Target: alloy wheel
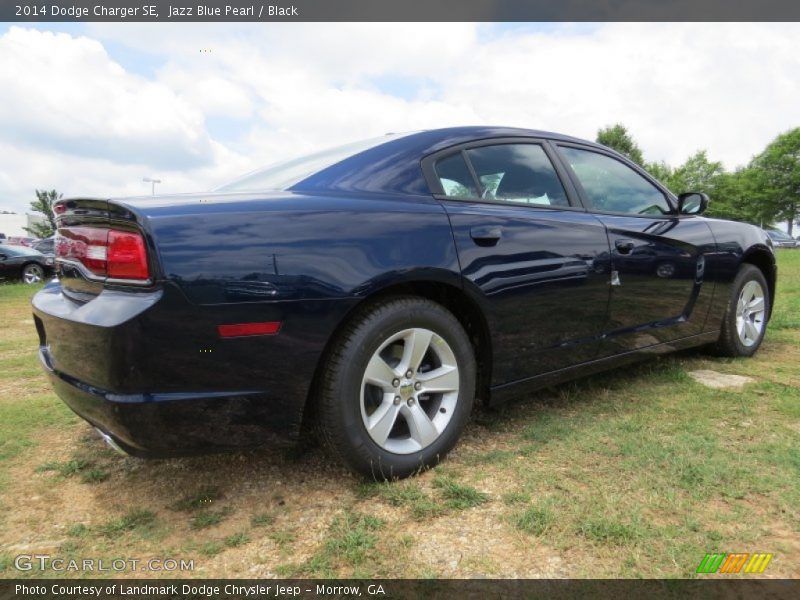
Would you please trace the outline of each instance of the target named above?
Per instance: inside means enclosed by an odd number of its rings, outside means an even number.
[[[747,347],[754,345],[759,340],[765,325],[765,296],[762,286],[756,281],[751,280],[744,285],[740,293],[736,310],[736,326],[739,338],[742,344]]]
[[[420,451],[436,441],[445,429],[453,416],[459,396],[459,369],[453,350],[447,342],[433,331],[422,328],[413,328],[400,331],[386,339],[373,354],[366,367],[361,384],[360,404],[363,423],[369,435],[376,444],[389,453],[408,454]]]
[[[44,277],[44,271],[39,265],[31,264],[27,265],[23,271],[23,281],[27,284],[33,284],[38,283],[42,281]]]

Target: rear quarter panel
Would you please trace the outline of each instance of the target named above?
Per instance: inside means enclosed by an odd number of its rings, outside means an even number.
[[[431,197],[363,195],[311,195],[284,193],[261,199],[236,195],[187,199],[178,203],[131,206],[153,241],[164,280],[165,297],[157,310],[146,316],[146,345],[138,356],[148,374],[162,391],[176,391],[190,385],[195,390],[265,390],[298,423],[318,364],[327,343],[347,314],[364,298],[382,288],[409,280],[438,281],[460,286],[459,266],[449,222],[443,208]],[[279,335],[220,340],[216,330],[218,324],[281,320]]]

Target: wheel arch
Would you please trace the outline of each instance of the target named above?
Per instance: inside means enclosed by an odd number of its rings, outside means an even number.
[[[464,328],[472,344],[476,361],[476,396],[482,403],[487,404],[489,400],[489,387],[491,379],[492,355],[491,339],[489,325],[485,316],[476,300],[472,298],[461,287],[436,279],[408,279],[401,282],[391,284],[375,289],[352,307],[339,322],[326,344],[316,368],[303,409],[301,431],[306,432],[314,425],[319,381],[329,355],[341,332],[355,319],[374,304],[393,297],[412,296],[428,299],[439,304],[451,312]]]

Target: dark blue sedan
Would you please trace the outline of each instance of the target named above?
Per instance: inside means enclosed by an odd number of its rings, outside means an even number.
[[[317,430],[333,452],[356,471],[379,478],[403,477],[439,462],[455,444],[469,418],[476,398],[490,405],[547,385],[652,355],[704,344],[727,356],[751,356],[762,342],[775,294],[776,268],[771,240],[758,227],[702,217],[709,198],[696,191],[675,196],[635,164],[604,146],[562,135],[521,129],[465,127],[386,136],[297,159],[250,174],[212,193],[119,199],[73,198],[56,203],[58,281],[46,286],[32,300],[42,362],[59,396],[117,447],[136,456],[170,456],[257,444],[276,431],[293,436]]]

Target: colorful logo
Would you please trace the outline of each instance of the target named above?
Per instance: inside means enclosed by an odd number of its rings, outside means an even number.
[[[719,554],[706,554],[704,558],[699,565],[696,572],[705,574],[714,573],[763,573],[773,556],[771,553],[737,553],[729,554],[721,553]]]

